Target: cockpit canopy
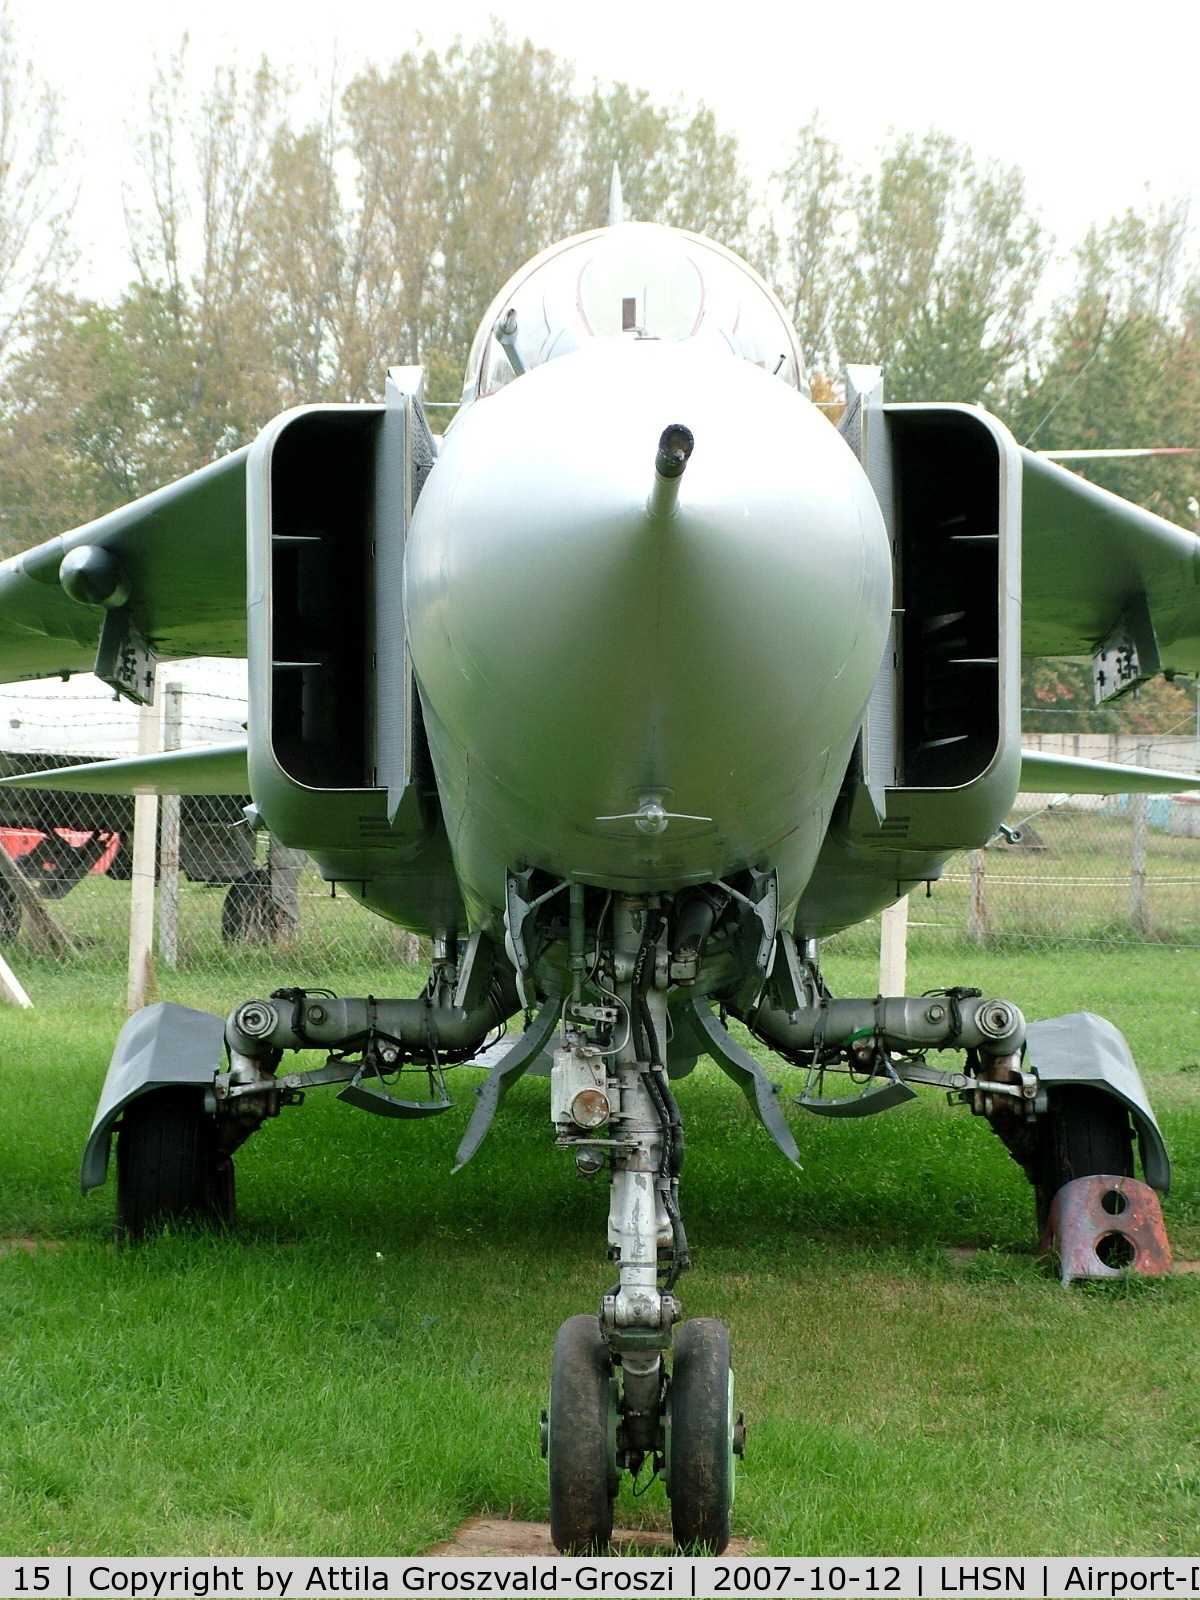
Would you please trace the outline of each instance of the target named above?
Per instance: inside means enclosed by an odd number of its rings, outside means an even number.
[[[704,237],[653,224],[624,223],[564,240],[532,259],[505,287],[492,304],[476,336],[468,363],[463,402],[492,393],[521,373],[599,340],[701,340],[760,366],[793,387],[809,392],[795,334],[781,303],[762,279],[734,253]]]

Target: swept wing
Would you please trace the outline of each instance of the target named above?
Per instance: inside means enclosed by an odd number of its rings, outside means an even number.
[[[64,792],[116,794],[151,793],[189,795],[243,794],[250,790],[245,740],[145,756],[84,763],[15,775],[0,780],[0,786]],[[1200,788],[1200,773],[1171,771],[1063,756],[1046,752],[1022,750],[1020,786],[1024,792],[1111,794],[1136,793],[1171,793]]]
[[[171,795],[236,795],[249,793],[246,740],[203,746],[142,756],[82,763],[0,778],[0,786],[88,794],[125,795],[148,793]]]
[[[243,656],[246,652],[246,448],[136,501],[0,563],[0,679],[6,681],[91,670],[95,661],[105,606],[82,603],[68,595],[59,577],[63,562],[71,551],[92,545],[110,557],[128,595],[124,608],[133,624],[162,657]]]
[[[1200,537],[1127,501],[1028,450],[1022,450],[1022,581],[1023,603],[1022,644],[1024,654],[1087,657],[1115,634],[1125,631],[1138,647],[1147,668],[1200,668]]]

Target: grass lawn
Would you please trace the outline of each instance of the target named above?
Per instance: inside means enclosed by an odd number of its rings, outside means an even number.
[[[551,1140],[545,1081],[525,1079],[511,1092],[490,1137],[462,1174],[449,1174],[478,1074],[452,1074],[457,1109],[427,1125],[397,1124],[356,1112],[320,1092],[254,1137],[237,1161],[241,1219],[231,1236],[168,1237],[119,1253],[111,1242],[112,1188],[80,1198],[77,1165],[121,1014],[113,999],[89,999],[79,979],[39,974],[34,1013],[0,1010],[0,1371],[0,1550],[7,1554],[404,1554],[425,1550],[471,1514],[546,1518],[546,1479],[536,1440],[556,1324],[594,1306],[612,1274],[604,1259],[605,1186],[582,1182]],[[1200,1511],[1200,1275],[1062,1290],[1033,1261],[1031,1192],[987,1126],[932,1093],[886,1116],[841,1124],[793,1113],[805,1170],[788,1169],[731,1084],[706,1063],[678,1088],[690,1143],[683,1198],[696,1267],[680,1287],[687,1313],[721,1316],[732,1328],[739,1392],[751,1428],[734,1511],[735,1530],[769,1555],[1194,1555]],[[1200,1258],[1200,1012],[1195,953],[1167,947],[945,955],[935,939],[914,949],[909,990],[972,981],[1041,1017],[1086,1006],[1110,1016],[1129,1036],[1176,1164],[1166,1215],[1178,1257]],[[221,1010],[269,982],[250,959],[243,981],[179,976],[170,996]],[[874,992],[874,967],[862,944],[830,953],[828,974],[837,992]],[[641,1499],[623,1489],[619,1522],[665,1528],[667,1507],[657,1484]],[[378,972],[344,976],[343,992],[387,991]],[[946,1253],[952,1244],[980,1252],[963,1265]]]

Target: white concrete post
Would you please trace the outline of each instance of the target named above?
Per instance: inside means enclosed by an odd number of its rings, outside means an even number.
[[[986,852],[982,849],[970,851],[969,860],[970,886],[970,899],[968,915],[968,935],[975,943],[985,944],[988,936],[988,918],[985,887],[986,863]]]
[[[24,988],[4,957],[0,953],[0,999],[24,1008],[31,1008],[33,1003]]]
[[[180,883],[180,828],[181,798],[177,795],[163,795],[161,799],[161,824],[159,832],[159,886],[158,923],[159,955],[165,965],[173,969],[178,966],[178,926]],[[163,732],[162,743],[164,751],[179,750],[182,740],[182,684],[170,681],[165,688],[163,707]]]
[[[894,904],[884,909],[881,916],[879,991],[882,996],[901,997],[906,993],[906,973],[909,897],[905,896]]]
[[[155,981],[153,947],[156,838],[158,815],[158,798],[156,794],[140,794],[135,797],[127,997],[127,1012],[131,1014],[146,1005],[152,997]],[[160,712],[157,704],[140,708],[138,754],[148,755],[158,753],[160,737]]]
[[[1145,792],[1130,795],[1131,844],[1129,910],[1130,921],[1140,935],[1145,936],[1150,932],[1150,918],[1146,895],[1146,877],[1148,834],[1148,801]],[[1137,765],[1148,765],[1151,752],[1150,745],[1139,744],[1137,748]]]

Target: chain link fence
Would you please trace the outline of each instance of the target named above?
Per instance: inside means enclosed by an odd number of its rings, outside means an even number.
[[[1148,938],[1180,945],[1200,945],[1200,814],[1191,799],[1162,796],[1113,796],[1098,804],[1091,796],[1064,796],[1045,803],[1047,797],[1031,797],[1007,819],[1018,839],[997,838],[988,848],[954,860],[929,899],[913,903],[909,923],[981,944],[1085,942],[1118,946]]]
[[[982,947],[1013,952],[1076,945],[1120,953],[1131,944],[1149,941],[1187,948],[1200,947],[1200,793],[1152,795],[1019,794],[1005,827],[985,848],[953,857],[941,878],[910,900],[908,923],[910,946],[968,951]],[[1200,770],[1200,756],[1194,736],[1026,735],[1025,746],[1052,753],[1182,772]],[[837,936],[836,949],[865,955],[878,941],[878,921]]]
[[[928,896],[914,896],[909,911],[910,941],[938,947],[1033,949],[1076,942],[1117,951],[1147,939],[1192,948],[1200,945],[1200,797],[1180,796],[1020,796],[1007,824],[1019,837],[997,836],[986,848],[954,858]],[[281,981],[386,990],[398,967],[420,966],[429,956],[416,938],[372,916],[345,894],[333,895],[306,857],[249,828],[243,815],[244,797],[164,799],[159,805],[154,960],[159,986],[181,994],[202,975],[233,996]],[[27,989],[42,971],[90,974],[117,999],[124,991],[129,953],[134,802],[127,798],[15,790],[0,792],[0,951]],[[1197,746],[1192,738],[1152,740],[1124,736],[1044,736],[1043,749],[1180,770],[1194,768]],[[70,753],[0,752],[0,772],[29,771],[78,758]],[[836,948],[866,954],[878,948],[878,921],[837,937]]]
[[[285,982],[387,992],[395,987],[395,968],[423,966],[428,955],[417,938],[382,921],[321,879],[309,858],[250,828],[244,815],[244,797],[162,797],[157,807],[152,973],[144,998],[159,992],[184,1000],[194,993],[233,999]],[[135,801],[128,797],[13,789],[0,792],[0,953],[36,1003],[39,978],[67,972],[89,978],[91,994],[125,998],[130,975]],[[86,679],[68,685],[40,684],[0,692],[0,758],[0,776],[33,772],[98,757],[130,755],[138,748],[138,713]],[[174,664],[165,675],[183,684],[176,738],[166,729],[167,744],[229,741],[241,735],[246,716],[244,666],[239,663]],[[172,694],[159,692],[159,701],[170,707]]]
[[[1077,942],[1118,947],[1145,940],[1188,946],[1200,944],[1200,797],[1181,793],[1150,795],[1020,795],[1007,823],[1013,837],[1001,834],[986,847],[954,861],[935,894],[937,909],[922,901],[913,909],[913,920],[953,931],[973,943],[1014,945]],[[1195,738],[1115,735],[1028,735],[1026,743],[1053,753],[1173,771],[1196,770]]]
[[[160,978],[168,973],[242,976],[259,965],[252,956],[273,956],[288,969],[321,984],[330,973],[377,972],[422,960],[418,939],[381,921],[321,880],[308,857],[250,829],[242,815],[243,798],[211,798],[159,802],[154,962]],[[124,991],[131,909],[133,801],[111,797],[10,790],[0,805],[0,950],[25,985],[37,971],[70,969],[112,982],[114,995]]]

